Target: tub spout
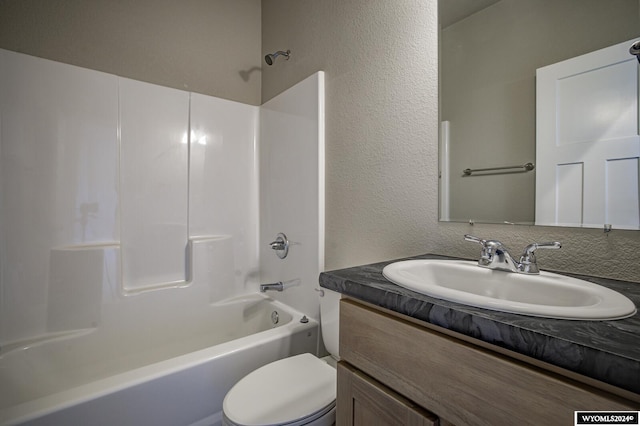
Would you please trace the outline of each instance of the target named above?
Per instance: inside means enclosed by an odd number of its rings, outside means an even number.
[[[266,284],[261,284],[260,287],[260,292],[265,292],[269,290],[272,290],[281,292],[284,290],[284,286],[283,282],[278,282],[274,283]]]
[[[296,286],[301,284],[301,280],[298,278],[286,281],[280,281],[275,283],[265,284],[260,284],[260,292],[265,292],[270,290],[275,291],[281,292],[289,287]]]

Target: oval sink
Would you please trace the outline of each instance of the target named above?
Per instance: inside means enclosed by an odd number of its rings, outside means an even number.
[[[543,271],[538,275],[531,275],[494,270],[480,267],[473,261],[429,259],[394,262],[383,269],[383,277],[400,286],[433,297],[468,305],[492,310],[550,318],[582,320],[608,320],[625,318],[636,314],[636,308],[633,302],[625,296],[608,288],[583,280]]]

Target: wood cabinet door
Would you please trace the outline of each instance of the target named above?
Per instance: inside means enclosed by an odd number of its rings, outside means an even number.
[[[339,362],[337,369],[338,378],[337,401],[337,411],[336,422],[337,426],[385,426],[389,425],[416,426],[438,426],[438,421],[437,417],[408,400],[344,362]]]

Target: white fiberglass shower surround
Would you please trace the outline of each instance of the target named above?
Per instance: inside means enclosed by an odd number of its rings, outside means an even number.
[[[11,52],[0,51],[0,424],[43,423],[73,418],[97,424],[140,424],[217,424],[223,397],[228,387],[253,368],[292,353],[318,351],[318,303],[314,288],[323,265],[324,214],[323,73],[317,73],[260,107],[145,83]],[[256,293],[261,282],[293,280],[300,284],[270,297]],[[281,261],[267,244],[283,231],[293,243],[289,256]],[[303,314],[312,319],[307,323],[299,323]]]

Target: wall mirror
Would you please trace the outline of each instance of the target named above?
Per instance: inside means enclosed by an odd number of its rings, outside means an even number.
[[[639,229],[638,168],[640,153],[638,98],[638,62],[625,44],[623,59],[606,57],[607,63],[583,61],[588,54],[640,38],[640,0],[439,0],[440,150],[440,221],[502,223],[590,227],[601,227],[611,224],[614,229]],[[592,176],[585,154],[597,150],[611,156],[600,162],[598,175]],[[550,144],[555,150],[540,150],[542,144]],[[600,148],[594,148],[592,137],[600,141]],[[624,139],[626,149],[617,149]]]

